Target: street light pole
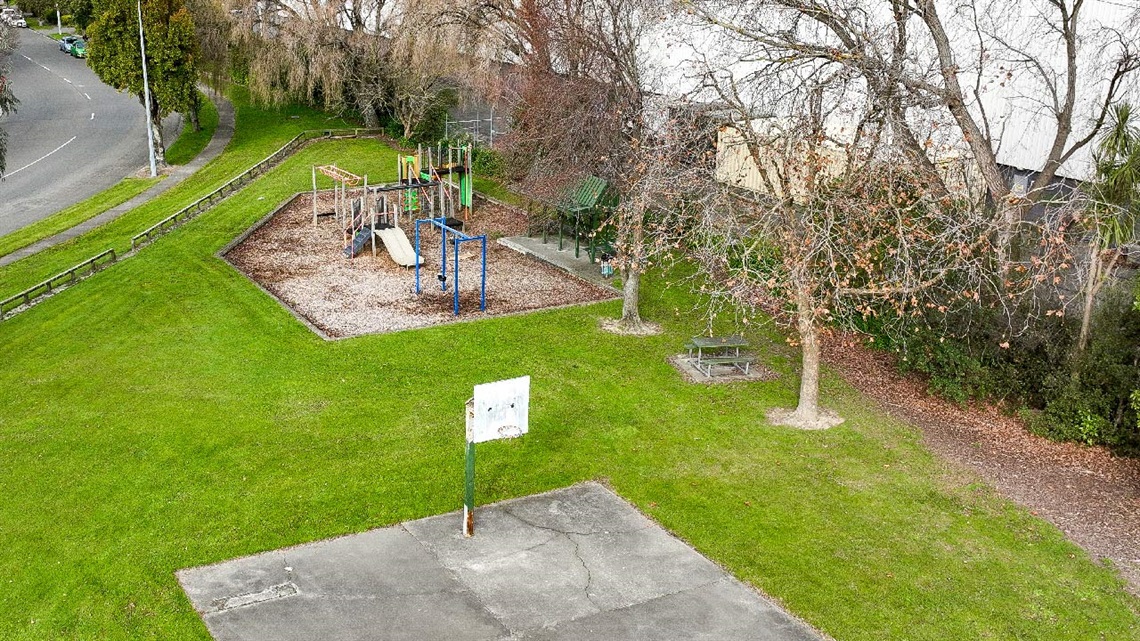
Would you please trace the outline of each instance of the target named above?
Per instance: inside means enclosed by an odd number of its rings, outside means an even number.
[[[147,122],[147,134],[149,155],[150,175],[152,178],[157,176],[153,129],[153,122],[151,112],[151,101],[146,60],[141,3],[141,0],[137,1],[138,10],[139,32],[144,88],[144,99]]]

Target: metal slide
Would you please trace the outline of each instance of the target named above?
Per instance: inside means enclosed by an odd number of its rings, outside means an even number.
[[[375,234],[380,238],[391,257],[399,265],[405,267],[414,267],[418,260],[422,265],[422,257],[417,256],[405,233],[401,229],[394,227],[376,230]]]

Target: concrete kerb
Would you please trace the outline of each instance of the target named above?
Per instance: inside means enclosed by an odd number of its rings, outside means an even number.
[[[622,297],[622,291],[603,279],[593,280],[584,277],[566,265],[549,259],[519,242],[520,237],[504,237],[496,241],[501,245],[530,258],[552,266],[577,279],[595,286],[601,287],[613,293],[615,297]]]

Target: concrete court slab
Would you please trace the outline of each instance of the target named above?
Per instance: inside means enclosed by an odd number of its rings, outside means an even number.
[[[217,641],[460,639],[573,641],[586,639],[629,640],[808,641],[822,637],[651,521],[622,499],[598,483],[584,483],[569,488],[481,507],[476,512],[476,535],[468,540],[461,535],[459,512],[178,572],[178,577],[190,600]]]

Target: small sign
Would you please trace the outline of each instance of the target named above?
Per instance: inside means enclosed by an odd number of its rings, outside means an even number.
[[[473,413],[468,423],[467,440],[471,443],[478,443],[505,438],[515,438],[528,432],[528,420],[530,376],[521,377],[474,386]]]

